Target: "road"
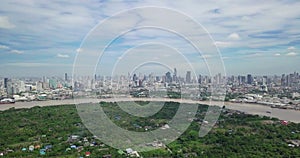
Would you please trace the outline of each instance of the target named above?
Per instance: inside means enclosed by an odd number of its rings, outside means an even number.
[[[264,116],[274,117],[283,120],[292,121],[290,122],[300,123],[300,111],[284,109],[271,108],[268,106],[257,104],[238,103],[224,102],[217,102],[211,101],[213,102],[205,101],[199,101],[183,99],[179,99],[157,98],[130,98],[126,97],[128,98],[119,98],[97,99],[86,99],[64,100],[55,100],[43,101],[21,102],[17,102],[14,104],[0,104],[0,111],[6,110],[13,107],[17,109],[22,108],[30,108],[36,106],[50,106],[67,104],[90,103],[96,103],[102,101],[108,102],[129,101],[171,101],[183,103],[194,103],[210,105],[216,105],[222,107],[224,104],[228,109],[237,110],[250,114],[256,114]],[[267,111],[269,111],[272,113],[267,113]]]

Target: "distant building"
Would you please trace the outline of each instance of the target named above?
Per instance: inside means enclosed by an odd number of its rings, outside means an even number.
[[[68,81],[68,76],[66,72],[65,75],[65,81]]]
[[[43,77],[43,81],[45,84],[46,80],[46,77],[44,75]]]
[[[4,78],[4,88],[8,89],[7,88],[8,84],[7,86],[8,82],[8,78]]]
[[[202,77],[203,76],[199,75],[198,80],[198,84],[202,84]]]
[[[50,79],[49,82],[49,87],[52,89],[56,89],[57,88],[57,84],[56,80],[52,79]]]
[[[4,87],[6,90],[7,95],[10,96],[14,95],[14,94],[16,90],[16,88],[14,84],[11,79],[5,78],[4,79]]]
[[[168,72],[165,74],[166,80],[165,82],[167,83],[171,83],[172,81],[171,73],[169,72]]]
[[[134,83],[134,86],[137,86],[138,82],[138,78],[136,74],[134,74],[132,79]]]
[[[187,71],[186,76],[186,83],[191,83],[191,71]]]
[[[174,68],[173,81],[177,83],[178,82],[177,75],[177,70],[178,69]]]
[[[159,76],[156,76],[155,79],[156,82],[159,82],[161,80]]]
[[[247,84],[252,84],[253,82],[253,78],[251,74],[248,74],[247,77]]]
[[[263,85],[267,85],[268,76],[267,78],[267,76],[263,76],[262,83]]]
[[[40,82],[40,81],[36,83],[36,90],[39,91],[43,91],[44,90],[43,87],[43,82]]]
[[[246,77],[244,76],[238,76],[239,85],[245,84],[246,82]]]

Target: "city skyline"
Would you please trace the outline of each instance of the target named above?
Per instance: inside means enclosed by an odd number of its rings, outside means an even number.
[[[78,75],[70,73],[65,72],[61,74],[57,75],[47,75],[37,76],[39,75],[33,76],[1,76],[0,74],[0,79],[8,78],[13,79],[39,79],[43,80],[46,78],[55,78],[65,80],[72,81],[73,77],[77,78],[78,77],[87,77],[93,79],[96,77],[98,78],[101,77],[106,77],[110,78],[126,76],[130,76],[129,78],[133,77],[135,75],[149,76],[150,75],[156,77],[156,76],[163,77],[161,76],[166,76],[167,73],[170,73],[173,81],[174,75],[174,71],[167,71],[165,72],[160,72],[162,73],[154,72],[149,72],[151,73],[145,72],[136,72],[131,74],[128,72],[129,73],[119,74],[114,74],[113,76],[109,75],[98,74],[90,75]],[[296,73],[300,73],[297,71],[291,71],[291,72],[272,74],[255,74],[251,73],[235,74],[225,74],[225,75],[221,73],[212,74],[193,74],[193,79],[196,77],[202,76],[213,77],[218,75],[221,74],[222,77],[230,77],[234,76],[235,77],[242,76],[246,78],[250,75],[253,77],[265,77],[263,76],[272,77],[286,75],[294,74]],[[186,71],[179,73],[176,70],[177,77],[186,78],[187,72],[191,72],[190,70],[186,70]]]
[[[77,0],[73,1],[59,0],[46,1],[36,0],[1,0],[0,9],[0,157],[100,157],[104,158],[121,157],[300,157],[300,4],[300,0],[274,0],[270,1],[236,0],[211,1],[151,0],[144,1],[132,0]]]
[[[14,1],[3,1],[0,10],[0,32],[2,36],[0,40],[0,66],[3,71],[0,72],[0,77],[37,76],[59,76],[65,73],[71,74],[76,54],[80,52],[80,44],[91,29],[100,22],[120,11],[139,7],[152,6],[172,9],[185,14],[191,17],[205,28],[214,40],[214,44],[219,48],[222,57],[227,75],[249,74],[266,75],[277,75],[299,71],[299,50],[300,30],[299,32],[300,13],[298,9],[300,2],[296,1],[275,1],[256,4],[251,1],[238,2],[233,4],[229,1],[216,3],[212,2],[182,2],[178,1],[173,3],[152,1],[148,2],[129,2],[125,1],[115,2],[90,1],[86,2],[48,2],[32,1],[28,2]],[[178,45],[178,41],[174,40],[174,36],[155,30],[142,30],[138,32],[132,32],[115,42],[115,47],[109,50],[104,58],[104,63],[97,68],[103,70],[103,75],[110,75],[115,59],[119,59],[126,50],[133,47],[133,43],[140,41],[149,42],[149,39],[161,43],[168,42],[170,46]],[[163,49],[161,54],[178,65],[176,58],[171,50]],[[201,59],[190,62],[201,71],[206,72],[206,68],[201,65],[203,58],[211,58],[203,55]],[[123,18],[118,22],[127,23],[134,19]],[[186,71],[186,67],[177,66],[178,72]],[[181,52],[189,59],[193,59],[189,52]],[[174,19],[169,22],[181,27]],[[123,64],[132,62],[132,58],[128,58]],[[159,16],[158,12],[153,15]]]
[[[96,75],[92,77],[90,76],[76,76],[76,78],[70,78],[66,72],[63,77],[49,77],[21,79],[13,78],[0,78],[0,95],[2,103],[18,101],[31,101],[38,100],[42,101],[49,100],[58,100],[73,99],[77,97],[110,98],[114,96],[127,97],[138,97],[148,98],[167,97],[174,98],[183,97],[187,99],[206,100],[208,99],[235,102],[241,102],[256,103],[281,108],[299,109],[299,90],[300,76],[298,72],[287,74],[283,74],[280,76],[256,76],[251,74],[234,76],[223,76],[219,74],[212,76],[198,75],[200,76],[192,76],[191,71],[186,71],[186,76],[177,76],[177,70],[175,67],[173,72],[167,72],[163,75],[145,74],[131,74],[113,77]],[[217,95],[213,95],[214,87],[219,87],[224,90],[218,91]]]

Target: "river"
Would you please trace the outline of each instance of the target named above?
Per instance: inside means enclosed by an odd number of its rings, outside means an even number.
[[[225,105],[227,109],[237,110],[250,114],[257,114],[259,115],[272,117],[297,123],[300,123],[300,111],[293,110],[287,109],[283,109],[271,108],[271,107],[259,104],[238,103],[224,102],[216,102],[188,100],[184,99],[178,99],[156,98],[130,98],[126,97],[128,98],[119,98],[97,99],[86,99],[64,100],[53,100],[43,101],[21,102],[17,102],[14,104],[0,104],[0,109],[1,111],[6,110],[13,107],[17,109],[24,108],[30,108],[36,106],[49,106],[69,104],[86,103],[91,103],[89,102],[96,103],[102,101],[108,102],[129,101],[171,101],[183,103],[194,103],[210,105],[216,105],[221,106]],[[268,113],[266,112],[269,111]]]

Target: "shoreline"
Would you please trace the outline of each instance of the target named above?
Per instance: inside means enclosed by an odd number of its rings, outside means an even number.
[[[0,111],[9,110],[7,109],[14,108],[18,109],[25,108],[31,108],[37,106],[43,107],[45,106],[68,105],[68,104],[91,103],[97,103],[102,101],[107,102],[131,101],[160,101],[165,102],[170,101],[182,103],[186,103],[212,105],[216,105],[222,107],[224,104],[227,109],[236,110],[247,113],[247,114],[258,115],[277,118],[281,120],[285,120],[297,123],[300,123],[300,111],[293,110],[289,109],[284,109],[272,108],[269,106],[259,104],[245,103],[220,102],[218,101],[201,101],[181,99],[158,98],[117,98],[97,99],[93,98],[89,99],[85,98],[83,99],[79,99],[57,100],[40,101],[24,102],[17,102],[13,104],[0,104]]]

